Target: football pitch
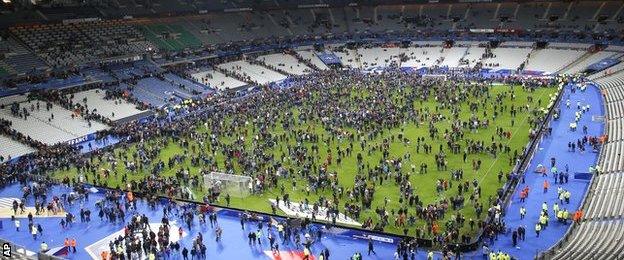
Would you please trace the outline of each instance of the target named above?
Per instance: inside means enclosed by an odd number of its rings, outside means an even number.
[[[144,143],[119,146],[107,154],[92,159],[98,170],[84,173],[90,183],[116,188],[126,188],[127,183],[135,182],[134,190],[170,196],[166,191],[141,190],[140,183],[150,176],[154,179],[173,182],[192,191],[194,200],[201,201],[207,191],[201,178],[191,181],[203,171],[231,172],[266,178],[262,190],[243,198],[231,197],[229,207],[273,213],[270,201],[287,194],[291,202],[337,201],[340,212],[344,213],[346,204],[360,206],[359,214],[350,215],[362,224],[369,220],[378,225],[387,214],[387,222],[382,231],[415,236],[418,228],[422,237],[429,238],[427,224],[415,211],[433,204],[444,208],[444,215],[436,221],[442,229],[455,222],[455,217],[461,214],[466,221],[458,226],[462,234],[475,234],[479,228],[468,225],[470,218],[477,222],[486,217],[489,204],[504,183],[515,162],[514,154],[520,155],[528,142],[530,130],[557,90],[555,87],[530,89],[506,85],[442,84],[427,91],[414,87],[399,87],[380,80],[376,89],[375,84],[339,86],[312,89],[285,97],[278,95],[265,104],[255,104],[253,110],[224,113],[207,119],[180,136],[166,136],[148,139]],[[55,179],[76,178],[80,171],[75,167],[54,173]],[[363,199],[354,189],[355,184],[372,192],[369,205],[364,206]],[[129,171],[123,161],[140,162],[141,154],[147,155],[141,168]],[[419,207],[404,195],[407,180],[413,198],[418,195]],[[401,210],[407,208],[406,225],[397,225]],[[223,193],[215,204],[225,206],[226,202]],[[476,211],[477,202],[484,207],[479,219]],[[165,166],[154,174],[154,168],[160,161]],[[473,182],[477,182],[481,193],[476,197]],[[450,199],[463,202],[453,207]],[[471,128],[471,122],[479,122],[478,127]],[[278,209],[276,214],[285,215]]]

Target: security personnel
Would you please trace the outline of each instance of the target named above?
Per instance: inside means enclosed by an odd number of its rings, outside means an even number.
[[[565,191],[564,193],[565,199],[566,204],[569,204],[570,202],[571,193],[569,191]]]
[[[535,227],[536,237],[539,237],[540,232],[542,228],[543,227],[539,224],[541,223],[536,223]]]
[[[542,227],[543,228],[547,227],[548,221],[548,220],[546,215],[542,215],[541,217],[540,215],[540,223]]]
[[[74,254],[75,252],[76,254],[76,239],[74,238],[73,237],[70,241],[71,248]]]
[[[566,208],[563,212],[563,217],[562,217],[564,224],[567,224],[567,220],[569,217],[569,213],[567,209]]]
[[[555,202],[553,206],[554,215],[556,216],[559,210],[559,205]]]

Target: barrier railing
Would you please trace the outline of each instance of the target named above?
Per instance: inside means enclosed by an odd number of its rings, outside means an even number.
[[[521,158],[520,162],[514,170],[514,172],[518,173],[518,178],[513,179],[503,187],[504,191],[504,205],[508,204],[518,182],[529,163],[548,125],[549,121],[553,114],[555,109],[560,102],[563,91],[559,91],[557,98],[553,106],[549,108],[547,115],[541,123],[535,138],[533,138],[528,146],[529,147]],[[429,247],[433,246],[435,244],[433,240],[434,239],[418,238],[380,231],[371,230],[350,226],[337,224],[332,226],[343,228],[357,230],[405,239],[417,239],[419,245]],[[449,243],[449,248],[454,250],[456,247],[460,247],[460,251],[471,251],[477,249],[483,238],[483,230],[480,229],[471,242],[466,244],[460,243]],[[240,211],[246,211],[264,215],[285,218],[290,217],[286,215],[278,215],[261,212],[257,212],[244,209],[227,207],[220,205],[214,205],[222,208]],[[184,202],[202,204],[202,202],[162,196],[158,196],[161,198],[176,200]],[[207,108],[202,110],[192,111],[191,114],[204,113],[212,108]],[[328,224],[327,222],[317,221],[311,221],[312,223],[323,224]],[[111,189],[111,188],[92,185],[95,187],[106,189]],[[490,221],[490,219],[486,217],[486,221]]]
[[[62,260],[63,258],[58,257],[49,255],[41,252],[34,252],[30,251],[24,246],[20,245],[8,240],[0,238],[0,244],[3,248],[0,248],[1,253],[0,254],[0,259],[7,259],[30,260]]]
[[[566,233],[562,236],[560,240],[546,250],[536,253],[535,259],[548,259],[564,246],[569,240],[572,235],[576,229],[578,225],[576,222],[572,222],[572,225],[567,229]],[[581,208],[585,213],[588,206],[592,196],[594,190],[597,184],[596,178],[592,177],[588,186],[587,190],[583,196],[581,203]],[[606,146],[603,144],[601,147],[600,155],[597,161],[597,164],[600,165],[604,155]],[[606,121],[604,121],[603,128],[603,134],[608,135],[608,129]],[[603,106],[606,115],[607,107],[606,109],[607,103],[603,101]]]

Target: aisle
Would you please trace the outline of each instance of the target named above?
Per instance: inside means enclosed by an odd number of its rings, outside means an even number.
[[[551,121],[552,135],[543,138],[536,153],[527,170],[524,184],[520,183],[513,195],[511,203],[507,207],[504,220],[509,231],[505,235],[500,235],[491,247],[494,251],[501,250],[510,254],[519,259],[532,259],[539,252],[549,248],[559,240],[570,226],[569,222],[565,225],[556,221],[553,210],[553,204],[557,201],[561,210],[566,209],[570,212],[570,216],[578,209],[589,184],[588,180],[574,179],[575,173],[587,173],[590,166],[595,165],[599,154],[594,152],[589,148],[582,154],[577,147],[576,152],[568,151],[568,142],[575,142],[583,137],[582,126],[587,126],[589,136],[600,136],[604,130],[603,122],[593,122],[591,117],[604,115],[601,93],[597,87],[589,87],[583,93],[577,89],[576,93],[571,93],[571,88],[566,87],[560,104],[561,112],[560,118],[555,121]],[[548,227],[541,231],[540,237],[536,238],[535,227],[544,202],[548,204],[550,220]],[[556,184],[554,179],[550,173],[551,158],[556,158],[556,166],[560,172],[564,172],[567,165],[569,171],[569,182],[564,184]],[[574,121],[578,100],[582,106],[590,105],[589,111],[583,114],[580,120],[576,131],[570,131],[569,124]],[[512,231],[523,225],[526,230],[526,240],[518,242],[517,248],[512,246]],[[557,192],[558,187],[571,192],[570,204],[560,205]],[[540,174],[534,172],[540,164],[546,166],[549,170],[548,177],[544,177]],[[520,202],[520,191],[529,186],[530,192],[524,203]],[[524,219],[520,220],[520,209],[523,204],[526,209],[527,213]],[[550,187],[544,194],[543,187],[544,180],[549,181]],[[566,99],[570,99],[570,108],[566,108]]]

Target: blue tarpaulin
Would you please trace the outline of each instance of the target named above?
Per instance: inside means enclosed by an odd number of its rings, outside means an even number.
[[[604,58],[606,59],[603,59],[598,62],[592,64],[587,67],[586,71],[597,72],[604,70],[617,64],[621,62],[619,59],[608,58]]]
[[[340,58],[333,53],[329,52],[320,52],[322,53],[317,53],[317,55],[326,65],[337,64],[341,64]]]

